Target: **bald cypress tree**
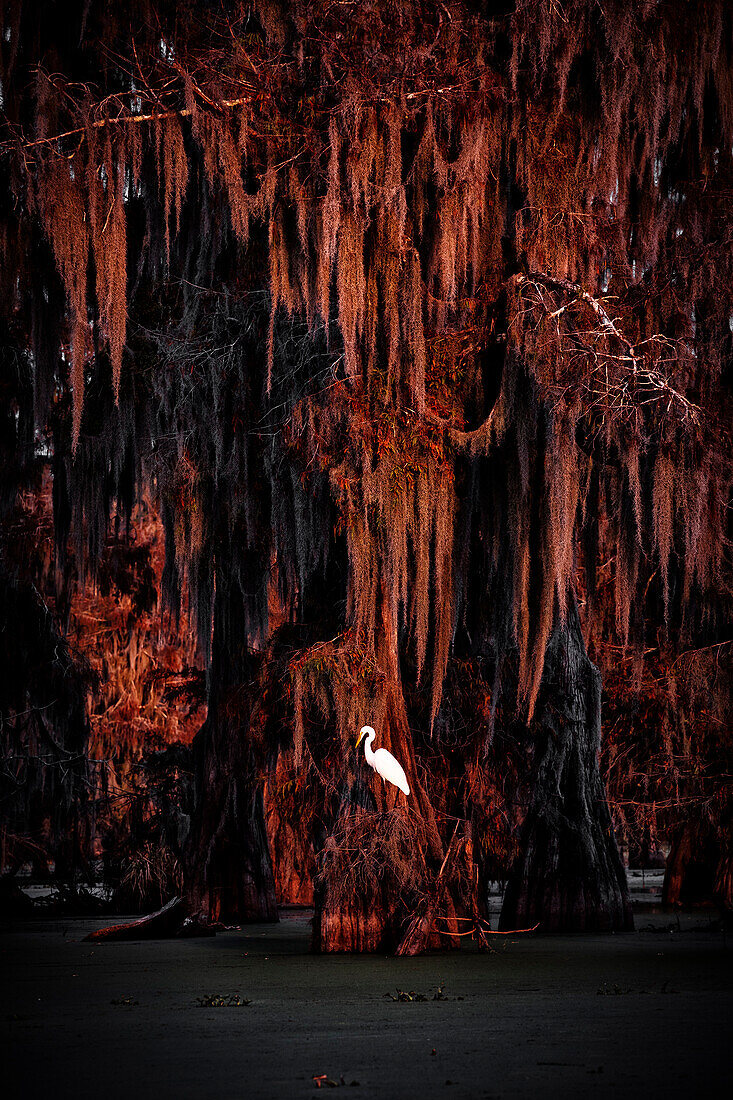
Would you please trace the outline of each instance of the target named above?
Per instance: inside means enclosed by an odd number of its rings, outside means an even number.
[[[641,655],[656,628],[700,644],[724,631],[730,604],[728,413],[731,297],[732,24],[727,5],[522,2],[498,5],[422,0],[400,4],[258,3],[193,6],[143,0],[120,9],[7,0],[3,6],[2,271],[8,340],[33,355],[33,392],[24,392],[12,458],[18,483],[46,431],[53,459],[59,568],[71,533],[91,579],[110,513],[148,492],[157,502],[166,531],[165,599],[172,610],[189,600],[209,667],[209,716],[196,742],[197,800],[186,865],[191,901],[211,916],[273,917],[276,907],[262,796],[267,779],[313,860],[319,948],[416,951],[482,922],[503,754],[512,755],[525,804],[504,912],[504,926],[619,930],[631,925],[628,898],[598,765],[601,683],[583,640],[602,630]],[[404,765],[413,794],[393,808],[352,750],[356,731],[367,721]],[[612,613],[596,599],[598,572],[613,561]]]

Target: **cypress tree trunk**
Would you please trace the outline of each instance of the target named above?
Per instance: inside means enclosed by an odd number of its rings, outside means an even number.
[[[410,881],[400,878],[388,864],[381,873],[370,874],[358,889],[343,889],[349,875],[340,876],[331,869],[320,876],[315,893],[314,950],[322,952],[371,952],[386,950],[402,955],[416,955],[430,948],[443,948],[456,945],[451,938],[458,930],[450,887],[441,874],[445,859],[433,812],[425,793],[412,787],[409,805],[399,792],[394,809],[395,789],[388,786],[379,797],[381,810],[365,810],[344,799],[334,830],[326,840],[322,855],[327,861],[334,851],[334,834],[339,835],[342,828],[350,836],[377,831],[384,837],[384,848],[388,850],[396,834],[410,832],[414,839],[406,851],[410,860]],[[433,818],[433,827],[425,827],[426,816]],[[415,823],[415,814],[420,814],[419,825]],[[443,919],[436,923],[436,913]]]
[[[274,921],[278,919],[274,880],[264,819],[262,786],[257,777],[251,754],[238,750],[242,732],[207,721],[194,742],[196,766],[196,812],[187,851],[187,894],[192,911],[214,921]]]
[[[315,913],[313,928],[313,950],[326,953],[349,952],[370,953],[393,948],[397,933],[393,908],[390,904],[389,895],[376,881],[371,883],[368,892],[363,891],[344,899],[334,889],[335,883],[327,878],[320,880],[314,893]],[[379,827],[379,815],[375,815],[375,827]]]
[[[274,921],[278,920],[275,887],[264,815],[264,769],[250,732],[250,698],[247,688],[253,677],[253,661],[246,648],[247,620],[245,601],[237,582],[228,583],[223,576],[218,584],[215,604],[208,718],[194,740],[195,780],[195,810],[186,853],[186,890],[191,911],[206,919],[232,921]]]
[[[33,584],[14,579],[8,570],[0,547],[0,805],[5,832],[36,841],[11,863],[24,864],[31,850],[37,871],[43,871],[49,859],[55,860],[57,879],[71,883],[80,867],[89,873],[89,765],[87,755],[89,731],[86,702],[88,682],[84,667],[73,658],[49,608]]]
[[[323,847],[321,869],[315,894],[314,949],[325,952],[395,950],[397,954],[414,955],[428,948],[451,945],[450,933],[457,932],[454,903],[443,875],[446,854],[430,797],[419,777],[402,686],[394,616],[387,600],[383,597],[378,618],[382,629],[377,633],[376,655],[379,666],[386,672],[385,718],[377,744],[393,753],[403,765],[411,791],[407,797],[370,770],[361,760],[362,779],[340,802],[337,817]],[[353,865],[368,850],[365,873],[352,877]],[[443,917],[440,928],[433,926],[436,911]]]
[[[705,821],[687,821],[675,831],[666,865],[662,896],[662,901],[664,905],[697,904],[710,904],[715,894],[721,894],[721,900],[730,906],[731,896],[725,886],[727,876],[725,869],[727,853],[721,843],[721,826]],[[723,891],[716,888],[718,879]]]
[[[546,657],[542,689],[533,725],[535,769],[531,803],[523,826],[520,856],[511,871],[499,925],[506,930],[539,926],[542,931],[588,931],[603,932],[632,930],[633,921],[625,873],[616,842],[598,763],[601,731],[601,684],[599,671],[587,656],[575,599],[570,599],[565,623],[556,620]]]
[[[324,871],[318,878],[315,893],[314,950],[322,952],[372,952],[386,949],[401,955],[416,955],[429,948],[454,946],[449,934],[456,932],[455,909],[449,886],[441,874],[445,858],[432,807],[425,791],[414,785],[414,756],[402,753],[412,790],[409,799],[376,777],[373,781],[374,799],[366,791],[357,797],[379,807],[370,809],[355,803],[351,792],[343,800],[335,823],[321,853]],[[374,870],[356,879],[357,887],[352,889],[348,866],[340,865],[340,859],[360,860],[360,847],[367,850]],[[409,878],[400,877],[395,853],[401,847],[409,868]],[[352,843],[340,852],[336,848],[347,836]],[[397,738],[391,744],[406,747],[405,739]],[[437,912],[443,917],[438,925],[434,919]]]

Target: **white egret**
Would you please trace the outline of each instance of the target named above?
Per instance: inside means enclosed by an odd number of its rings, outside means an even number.
[[[382,777],[383,781],[389,782],[397,787],[406,795],[410,795],[410,790],[405,773],[401,765],[391,753],[384,748],[378,748],[376,752],[372,750],[371,745],[376,736],[375,730],[369,726],[362,726],[356,745],[356,749],[365,737],[365,757],[368,764]]]

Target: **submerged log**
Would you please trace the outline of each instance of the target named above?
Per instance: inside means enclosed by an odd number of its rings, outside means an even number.
[[[92,932],[85,937],[84,941],[114,941],[165,938],[177,936],[183,927],[186,916],[186,906],[183,898],[175,897],[157,911],[126,923],[112,925]]]

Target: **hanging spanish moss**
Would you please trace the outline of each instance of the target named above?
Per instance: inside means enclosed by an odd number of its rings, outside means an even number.
[[[56,589],[95,587],[111,522],[121,531],[144,500],[159,513],[166,545],[161,587],[168,616],[191,623],[208,678],[208,715],[194,743],[195,806],[183,861],[190,904],[214,919],[275,917],[277,892],[314,889],[317,949],[414,951],[454,941],[466,920],[482,925],[488,879],[509,875],[504,926],[615,930],[630,926],[630,907],[599,766],[602,684],[595,664],[615,645],[638,686],[650,651],[676,653],[726,643],[731,601],[729,412],[733,259],[730,218],[733,134],[733,26],[728,5],[552,3],[484,4],[414,0],[400,4],[233,3],[207,7],[138,0],[134,19],[96,3],[55,6],[6,0],[2,10],[2,304],[7,335],[4,446],[13,460],[2,489],[11,506],[34,466],[53,468]],[[374,783],[353,743],[366,722],[403,764],[412,793],[407,805]],[[28,364],[22,384],[11,379],[11,360]],[[13,586],[13,562],[3,554],[4,586]],[[721,720],[730,702],[724,689],[714,701]]]

